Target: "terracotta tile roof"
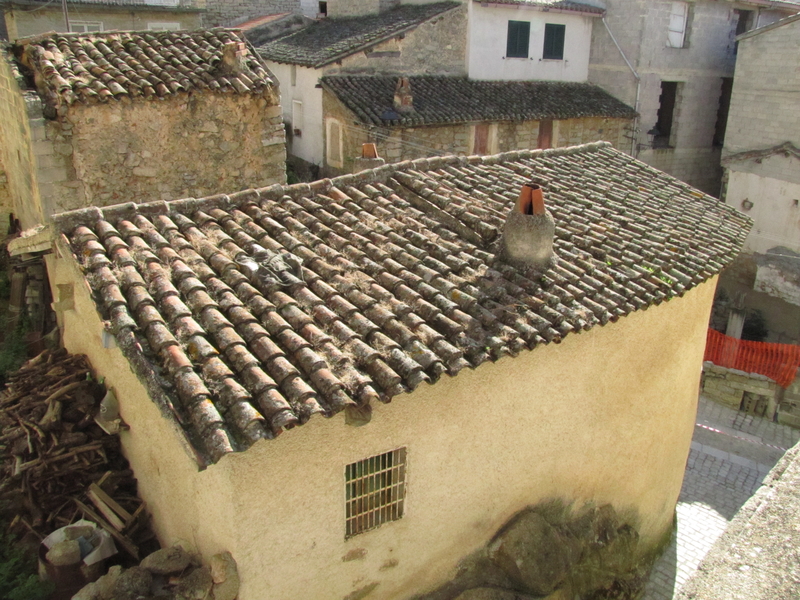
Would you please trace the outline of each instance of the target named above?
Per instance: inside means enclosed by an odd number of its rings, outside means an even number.
[[[137,98],[157,98],[189,92],[206,91],[224,93],[259,94],[276,87],[262,61],[248,48],[240,31],[225,29],[212,29],[203,31],[123,32],[52,34],[19,40],[16,48],[24,48],[23,62],[35,72],[39,92],[47,103],[54,106],[79,102],[103,102],[124,97]],[[226,54],[233,61],[239,60],[244,65],[239,69],[230,69],[225,59]]]
[[[377,15],[341,18],[328,18],[318,21],[299,31],[262,45],[258,49],[259,54],[266,59],[281,63],[286,63],[318,68],[326,65],[368,48],[415,27],[428,20],[444,12],[460,6],[460,2],[448,2],[420,5],[406,4]]]
[[[250,190],[226,196],[80,210],[56,216],[57,225],[65,232],[93,290],[101,314],[156,402],[178,418],[196,449],[210,462],[304,422],[317,413],[330,417],[350,406],[354,412],[448,375],[552,342],[680,295],[718,273],[739,252],[752,221],[725,204],[602,143],[565,149],[514,152],[488,157],[422,159],[308,184]],[[532,279],[496,258],[497,235],[524,182],[540,182],[556,224],[555,266]]]
[[[543,10],[577,12],[600,15],[605,14],[605,9],[587,3],[577,2],[569,0],[490,0],[490,4],[503,4],[519,6],[526,6]],[[487,0],[473,0],[477,2],[484,2]]]
[[[616,99],[600,87],[586,83],[539,81],[477,81],[458,76],[409,76],[415,112],[401,116],[392,109],[397,76],[358,76],[336,75],[321,78],[323,86],[332,93],[364,123],[382,126],[407,126],[430,125],[476,121],[511,121],[589,117],[610,117],[633,118],[636,114],[634,109]]]

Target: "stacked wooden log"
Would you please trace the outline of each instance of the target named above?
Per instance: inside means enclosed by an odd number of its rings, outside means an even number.
[[[143,505],[136,495],[136,483],[120,450],[119,436],[106,434],[94,421],[100,402],[106,392],[102,383],[95,380],[85,356],[71,355],[64,350],[45,351],[26,363],[16,372],[9,375],[6,387],[0,394],[0,509],[6,522],[19,533],[28,530],[40,538],[82,516],[118,533],[124,530],[131,549],[153,537],[145,519],[140,517]],[[120,523],[102,514],[110,505],[115,509],[108,514],[122,514],[123,518],[137,516]]]

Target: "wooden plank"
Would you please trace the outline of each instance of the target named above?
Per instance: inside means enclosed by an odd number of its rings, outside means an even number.
[[[109,533],[122,547],[128,553],[138,562],[139,558],[138,548],[126,537],[117,531],[104,519],[87,506],[77,499],[74,500],[79,509],[85,513],[87,517],[94,521]]]
[[[98,485],[93,483],[88,487],[92,491],[124,521],[128,521],[131,519],[131,515],[103,490]]]
[[[94,490],[89,489],[86,494],[92,502],[108,521],[117,531],[121,531],[124,529],[125,525],[109,506],[100,498]]]
[[[139,516],[145,509],[146,504],[143,500],[142,503],[137,508],[129,520],[126,521],[126,528],[130,526]]]

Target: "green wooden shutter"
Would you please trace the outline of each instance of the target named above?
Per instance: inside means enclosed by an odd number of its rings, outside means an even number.
[[[508,21],[508,27],[507,48],[506,57],[516,58],[528,58],[529,52],[530,22],[516,21]]]
[[[563,60],[564,52],[565,30],[567,26],[559,24],[545,24],[543,59],[552,59]]]

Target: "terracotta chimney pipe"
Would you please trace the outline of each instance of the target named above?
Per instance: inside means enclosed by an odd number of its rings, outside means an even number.
[[[379,158],[376,145],[375,143],[362,143],[362,158],[367,159],[375,159]]]
[[[545,209],[543,192],[540,186],[536,184],[525,184],[522,188],[517,203],[517,209],[520,213],[529,215],[533,214],[538,215],[545,215]]]

